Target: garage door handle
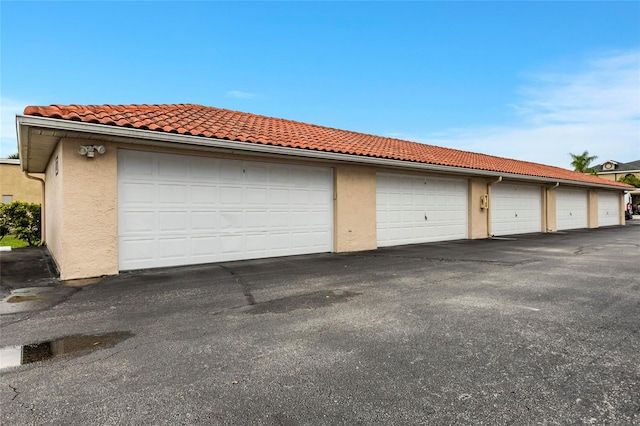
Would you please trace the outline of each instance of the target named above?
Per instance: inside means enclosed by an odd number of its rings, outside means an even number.
[[[426,213],[425,212],[424,218],[426,222],[428,219],[428,217]]]

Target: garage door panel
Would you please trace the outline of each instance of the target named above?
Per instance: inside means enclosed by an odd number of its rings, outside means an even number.
[[[309,198],[309,203],[316,207],[320,207],[325,210],[328,210],[326,201],[327,197],[332,197],[332,192],[326,188],[322,190],[318,189],[311,189],[309,192],[310,200]]]
[[[260,234],[248,235],[246,237],[246,250],[251,253],[261,253],[265,251],[269,248],[269,235],[265,232]]]
[[[467,181],[463,179],[449,179],[379,173],[377,177],[376,204],[377,232],[378,246],[385,246],[467,238],[468,233],[467,216]]]
[[[223,186],[219,188],[219,203],[224,206],[226,205],[230,205],[234,206],[243,204],[244,197],[243,196],[243,187],[235,186]]]
[[[269,192],[268,188],[257,188],[250,187],[245,189],[246,197],[246,203],[251,206],[255,205],[262,206],[268,203],[269,199]]]
[[[240,235],[225,233],[227,234],[221,234],[219,238],[221,247],[220,252],[224,254],[228,254],[232,253],[240,255],[244,252],[244,236]]]
[[[118,154],[118,169],[119,261],[121,270],[165,266],[331,251],[332,247],[333,189],[331,168],[310,167],[153,153],[143,153],[121,150]]]
[[[270,198],[269,203],[272,205],[288,206],[290,202],[289,199],[289,189],[271,189],[269,192],[269,196]]]
[[[304,206],[309,204],[311,200],[311,195],[308,189],[301,190],[303,189],[298,190],[292,189],[291,192],[291,196],[292,200],[291,204],[295,206],[300,205]],[[324,201],[324,194],[322,192],[319,197]]]
[[[268,176],[269,169],[268,165],[262,164],[246,164],[244,168],[245,180],[247,184],[260,185],[265,185],[265,176]]]
[[[187,159],[175,158],[160,158],[158,161],[158,168],[157,179],[166,181],[183,180],[187,180],[189,176],[189,163]]]
[[[290,214],[290,227],[295,228],[293,229],[299,228],[304,229],[307,225],[311,225],[318,224],[318,222],[314,222],[313,219],[319,216],[321,220],[320,221],[324,218],[324,214],[318,214],[314,215],[314,213],[310,213],[306,211],[292,211]]]
[[[210,181],[216,181],[218,178],[218,170],[215,166],[215,159],[203,158],[199,158],[197,159],[192,159],[191,166],[190,174],[192,179],[196,181],[201,181],[205,182]]]
[[[598,226],[612,226],[620,224],[620,214],[619,195],[616,193],[598,192]]]
[[[244,211],[239,210],[237,211],[221,211],[219,214],[220,225],[219,228],[223,231],[228,231],[239,230],[243,228],[245,224],[245,218]]]
[[[272,167],[269,174],[269,184],[276,186],[287,186],[291,180],[289,175],[288,170],[285,170],[278,168],[277,169]]]
[[[186,232],[189,227],[189,217],[186,211],[163,211],[158,213],[158,229],[162,232],[178,231],[182,232]]]
[[[155,219],[156,215],[155,212],[149,211],[127,211],[122,214],[120,218],[120,223],[121,231],[128,234],[137,233],[146,233],[153,232],[155,225]]]
[[[175,238],[158,238],[156,241],[156,249],[155,249],[159,259],[184,259],[187,255],[188,241],[186,237],[179,237]],[[183,264],[181,261],[179,264]]]
[[[196,231],[207,231],[212,232],[219,227],[218,220],[218,216],[216,211],[193,211],[191,214],[191,228],[192,232]]]
[[[119,159],[118,167],[120,172],[127,175],[129,179],[133,180],[138,179],[153,179],[156,173],[155,162],[143,153],[136,153],[135,155],[131,155],[125,158]]]
[[[308,251],[308,253],[312,253],[317,251],[321,249],[324,245],[326,240],[332,238],[331,231],[324,229],[320,229],[316,230],[312,230],[310,233],[308,242],[309,246],[312,250]]]
[[[311,189],[313,188],[325,190],[326,188],[325,182],[331,173],[330,169],[315,168],[317,169],[309,170],[305,175],[305,179],[308,183],[308,187]]]
[[[120,200],[126,203],[148,204],[153,202],[155,198],[156,188],[155,184],[147,183],[128,182],[123,184],[122,197]]]
[[[515,185],[505,184],[496,184],[491,189],[491,197],[490,204],[491,214],[492,234],[496,236],[525,233],[541,232],[542,203],[541,202],[541,188],[534,186]]]
[[[121,255],[126,257],[132,264],[140,263],[141,264],[153,259],[154,255],[153,255],[155,247],[155,240],[152,238],[127,238],[119,249]]]
[[[189,195],[192,204],[212,205],[216,204],[217,198],[217,190],[215,187],[204,185],[189,185]]]
[[[556,190],[556,222],[558,230],[562,230],[586,228],[588,225],[588,205],[587,192],[583,190],[561,189]]]
[[[158,202],[165,204],[184,204],[187,200],[187,185],[164,184],[160,184],[158,187]]]
[[[230,161],[219,162],[213,166],[219,168],[219,173],[218,180],[224,180],[230,182],[234,182],[243,181],[245,177],[244,170],[242,162],[232,160]]]

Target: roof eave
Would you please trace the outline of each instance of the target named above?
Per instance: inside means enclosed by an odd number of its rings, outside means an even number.
[[[30,168],[29,156],[32,150],[38,147],[31,147],[30,128],[37,127],[66,131],[96,134],[130,139],[132,144],[151,145],[158,142],[177,143],[188,145],[254,153],[300,157],[305,158],[375,165],[394,168],[420,170],[453,174],[461,174],[466,176],[499,177],[515,180],[553,184],[557,183],[575,186],[584,186],[623,191],[629,189],[612,185],[501,172],[399,160],[304,149],[220,139],[132,128],[114,126],[34,116],[17,115],[16,120],[18,131],[18,142],[23,170],[31,172],[44,172]],[[50,152],[44,153],[48,159],[53,152],[53,147]]]
[[[29,127],[21,123],[17,115],[16,120],[16,127],[18,147],[18,151],[21,167],[23,171],[28,171],[28,156],[27,152],[28,140],[28,135]]]

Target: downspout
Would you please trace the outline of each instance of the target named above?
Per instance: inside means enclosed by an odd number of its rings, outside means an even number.
[[[498,183],[502,182],[503,178],[502,176],[499,176],[497,180],[492,182],[487,183],[487,194],[489,202],[488,204],[487,213],[487,233],[489,238],[493,237],[491,226],[491,211],[492,207],[491,192],[491,186]]]
[[[45,217],[46,219],[45,210],[45,183],[44,179],[29,175],[27,171],[24,171],[25,176],[30,179],[40,181],[41,183],[42,189],[41,212],[41,236],[40,245],[43,245],[45,242]]]
[[[545,220],[545,226],[546,232],[552,232],[552,231],[549,226],[549,216],[548,195],[548,191],[554,189],[558,188],[560,184],[560,182],[556,182],[555,186],[545,188],[544,195]]]

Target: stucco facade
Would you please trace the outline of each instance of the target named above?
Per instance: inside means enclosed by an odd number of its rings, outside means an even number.
[[[14,160],[0,159],[0,193],[3,201],[21,201],[29,203],[42,204],[42,185],[39,181],[27,178],[21,168],[19,160]],[[36,177],[43,178],[43,174],[32,174]]]
[[[617,181],[630,175],[640,179],[640,160],[633,161],[624,163],[611,160],[608,160],[601,164],[594,167],[595,172],[597,173],[598,177],[608,180]]]
[[[110,275],[134,268],[122,261],[130,254],[167,250],[153,259],[168,259],[194,239],[209,252],[240,246],[221,240],[224,231],[239,242],[249,227],[261,242],[272,236],[280,242],[287,238],[313,241],[306,229],[311,222],[300,219],[305,214],[317,219],[316,211],[322,211],[323,244],[301,254],[320,251],[349,252],[375,249],[379,246],[465,238],[480,239],[498,235],[511,235],[521,232],[555,232],[558,228],[557,187],[587,191],[588,228],[598,228],[598,197],[603,191],[619,196],[620,214],[618,224],[624,224],[623,192],[628,186],[562,169],[413,143],[289,121],[190,105],[169,106],[89,107],[70,106],[71,114],[59,106],[26,108],[33,115],[17,117],[21,168],[31,173],[45,173],[44,239],[64,281]],[[287,192],[269,175],[260,175],[260,180],[247,181],[241,166],[238,174],[222,176],[224,167],[241,162],[253,170],[291,170],[314,166],[323,178],[310,184],[302,171],[286,175],[295,189]],[[213,188],[205,212],[200,198],[184,195],[196,188]],[[278,221],[256,231],[256,217],[265,217],[277,210]],[[217,198],[217,193],[238,193],[235,210],[223,209],[229,198]],[[322,193],[319,210],[300,210],[302,198],[316,204],[316,193]],[[255,245],[224,260],[253,259]],[[198,128],[189,118],[189,111],[207,116],[209,121]],[[260,257],[275,255],[279,242],[261,247]],[[167,125],[164,118],[179,112],[180,126]],[[295,194],[299,198],[284,202],[268,194]],[[177,167],[187,164],[209,164],[207,171]],[[285,227],[288,219],[297,217],[296,234]],[[163,126],[150,127],[149,114],[156,114]],[[180,196],[161,199],[160,186]],[[165,158],[163,167],[139,152]],[[127,243],[144,237],[145,251]],[[187,264],[168,262],[133,266],[154,267]],[[205,162],[178,156],[211,157],[217,160]],[[258,210],[256,193],[267,194]],[[194,170],[206,180],[189,181]],[[198,231],[204,223],[208,233],[206,241]],[[183,235],[171,234],[176,220]],[[135,232],[151,232],[142,236],[129,233],[133,222]],[[81,154],[89,149],[98,150],[93,157]],[[131,187],[152,189],[128,192]],[[194,214],[201,221],[193,228]],[[138,158],[132,164],[121,159]],[[127,110],[126,120],[118,113]],[[244,134],[232,133],[241,128]]]
[[[336,252],[344,252],[368,250],[377,248],[376,231],[376,175],[374,169],[360,166],[347,165],[334,167],[335,198],[334,209],[334,246]]]
[[[594,190],[589,190],[587,194],[588,204],[588,228],[598,228],[598,192]],[[622,193],[619,197],[623,198]]]
[[[46,242],[64,280],[85,278],[118,274],[118,190],[117,149],[132,149],[128,144],[104,142],[106,153],[91,159],[77,153],[77,147],[94,142],[82,139],[64,138],[56,147],[46,170]],[[334,182],[334,252],[348,252],[376,249],[376,173],[395,171],[391,169],[351,164],[341,164],[293,159],[217,153],[167,148],[138,147],[139,150],[272,162],[329,166],[333,168]],[[491,234],[491,187],[500,184],[494,179],[468,177],[468,218],[470,239],[488,238]],[[556,230],[556,214],[555,187],[539,186],[542,193],[542,232],[552,232]],[[597,191],[591,191],[588,198],[589,210],[589,227],[597,227]],[[424,176],[442,177],[442,174],[412,171],[408,173]],[[487,196],[488,204],[482,199]]]
[[[602,178],[613,181],[618,181],[628,175],[633,175],[638,178],[640,179],[640,172],[627,172],[624,171],[620,172],[611,172],[609,173],[601,172],[597,175]]]
[[[555,232],[558,230],[557,223],[557,193],[555,187],[547,187],[542,189],[543,193],[543,210],[542,226],[543,232]]]
[[[77,154],[77,147],[88,141],[72,139],[62,139],[58,145],[48,165],[46,173],[47,184],[46,199],[46,242],[59,270],[63,280],[118,274],[117,249],[117,151],[114,144],[105,143],[106,153],[98,158],[91,159]]]
[[[468,202],[469,210],[469,229],[468,233],[470,239],[477,239],[488,238],[490,225],[489,222],[489,212],[488,195],[490,183],[487,179],[477,178],[469,179],[469,198]]]

